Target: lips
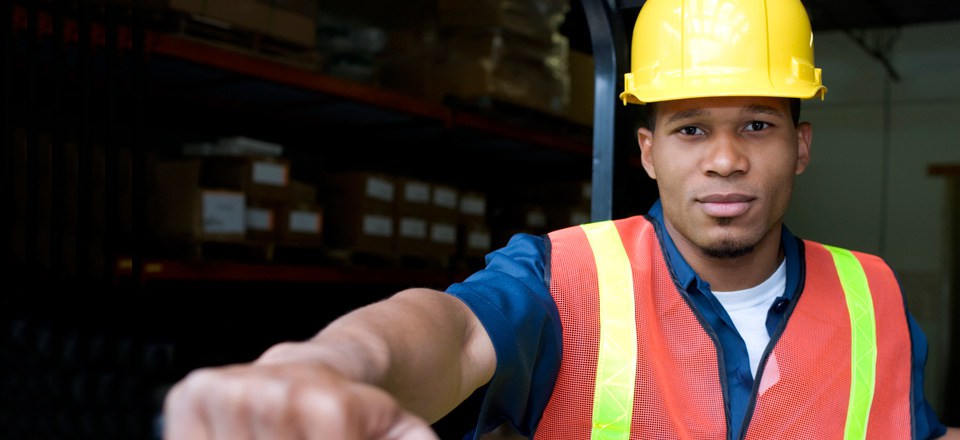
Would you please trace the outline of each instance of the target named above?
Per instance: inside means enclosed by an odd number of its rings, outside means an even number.
[[[750,207],[752,203],[756,198],[745,194],[733,193],[729,194],[710,194],[696,199],[704,213],[712,217],[726,218],[739,216],[745,213]]]

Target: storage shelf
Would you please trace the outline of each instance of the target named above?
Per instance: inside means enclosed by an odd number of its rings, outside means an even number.
[[[318,175],[342,164],[385,168],[471,190],[489,191],[506,198],[524,184],[589,178],[591,172],[592,128],[522,106],[468,100],[440,102],[368,84],[339,78],[226,44],[162,30],[170,27],[153,15],[118,7],[100,8],[80,4],[64,6],[15,2],[9,10],[12,35],[9,73],[15,87],[8,100],[25,110],[10,118],[9,125],[26,131],[21,148],[33,155],[41,138],[53,140],[47,147],[57,166],[74,166],[77,191],[51,196],[42,189],[60,179],[30,155],[30,172],[17,176],[29,191],[23,200],[41,202],[26,205],[22,230],[13,234],[27,237],[26,244],[48,241],[71,264],[58,273],[69,280],[74,270],[101,279],[123,283],[142,281],[243,281],[436,285],[463,279],[459,269],[406,267],[357,267],[315,264],[309,259],[285,264],[212,261],[197,263],[191,255],[164,258],[171,254],[151,247],[141,218],[149,159],[177,154],[182,143],[231,135],[249,136],[282,143],[305,176]],[[131,271],[129,259],[118,271],[111,263],[126,254],[134,254],[141,270]],[[30,264],[48,268],[46,249],[24,257]],[[47,213],[40,208],[68,210],[49,224],[35,222]]]
[[[569,154],[573,154],[587,157],[592,153],[589,127],[578,127],[572,122],[562,122],[569,128],[577,128],[579,133],[556,134],[548,129],[530,128],[520,123],[497,120],[485,115],[474,114],[448,105],[364,84],[322,74],[268,59],[242,53],[173,34],[155,33],[150,35],[148,53],[170,57],[276,84],[280,84],[376,108],[395,111],[410,116],[427,119],[438,123],[448,130],[468,129],[527,143]]]
[[[368,285],[408,285],[444,287],[449,284],[463,280],[469,274],[430,269],[424,269],[393,267],[330,266],[303,264],[271,264],[213,261],[197,261],[193,262],[174,259],[148,259],[141,262],[142,268],[140,279],[145,282],[156,281],[218,281],[241,282],[328,283],[362,283]],[[124,258],[117,263],[117,274],[119,279],[128,279],[132,274],[132,259]]]

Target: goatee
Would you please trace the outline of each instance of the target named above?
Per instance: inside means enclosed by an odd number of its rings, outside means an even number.
[[[717,246],[707,247],[700,247],[701,251],[707,256],[718,259],[729,259],[741,257],[751,253],[755,248],[755,244],[744,245],[730,242],[720,242]]]

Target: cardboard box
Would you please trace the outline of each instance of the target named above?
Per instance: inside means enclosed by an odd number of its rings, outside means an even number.
[[[148,214],[147,218],[149,230],[158,238],[182,241],[243,241],[246,236],[246,196],[242,191],[207,188],[202,187],[200,183],[201,164],[199,160],[174,160],[157,162],[147,204]]]
[[[503,28],[515,32],[522,33],[530,37],[549,41],[551,35],[558,31],[569,6],[566,1],[539,1],[533,2],[494,0],[438,0],[438,15],[440,24],[447,27],[496,28]]]
[[[439,184],[434,184],[431,196],[431,216],[434,220],[452,223],[458,222],[459,194],[459,190],[451,186]]]
[[[475,224],[462,224],[458,232],[460,236],[458,240],[458,248],[461,255],[469,257],[483,257],[492,250],[492,235],[490,229],[486,226]]]
[[[397,248],[400,253],[408,255],[443,258],[455,256],[457,250],[458,233],[456,223],[442,220],[428,220],[422,217],[400,216],[399,221]]]
[[[325,243],[333,247],[356,250],[377,251],[396,251],[397,224],[396,217],[397,179],[393,176],[375,172],[355,171],[324,175],[319,178],[318,187],[318,198],[325,211]]]
[[[170,9],[202,16],[222,22],[224,26],[231,26],[243,31],[259,32],[277,39],[296,44],[305,48],[311,48],[316,46],[316,17],[298,12],[290,8],[271,5],[269,2],[253,0],[169,0],[168,5]]]
[[[246,194],[250,199],[284,201],[289,197],[289,160],[282,158],[226,157],[206,157],[201,159],[200,185],[209,188],[220,188],[240,191]]]
[[[285,202],[294,206],[301,205],[314,205],[318,203],[318,189],[315,185],[294,179],[290,181],[286,193]]]
[[[248,199],[246,209],[245,219],[246,235],[248,239],[260,241],[266,241],[271,242],[279,239],[279,220],[282,214],[283,205],[278,203],[267,200]]]
[[[447,257],[451,257],[457,253],[458,232],[456,223],[439,220],[430,223],[428,242],[432,253],[438,256]]]
[[[548,68],[543,61],[507,59],[474,58],[453,54],[438,64],[428,85],[428,99],[442,100],[446,97],[453,96],[469,100],[478,99],[494,99],[549,114],[560,115],[569,104],[569,79],[562,78]]]
[[[317,22],[315,16],[307,15],[294,11],[273,7],[270,11],[266,32],[270,35],[278,39],[295,44],[304,48],[314,48],[317,43]]]
[[[487,199],[485,194],[474,191],[467,191],[460,194],[458,202],[458,208],[459,222],[466,224],[487,225]]]
[[[424,180],[402,177],[397,180],[399,191],[398,190],[397,211],[398,215],[402,216],[406,215],[429,216],[432,209],[432,202],[433,184]]]
[[[429,222],[425,217],[412,215],[402,215],[398,218],[397,241],[397,249],[400,253],[409,255],[424,256],[430,255],[434,252],[429,244]]]
[[[291,206],[282,211],[282,221],[279,234],[279,239],[282,243],[302,245],[319,245],[323,243],[323,227],[324,221],[323,210],[318,206]]]
[[[245,30],[266,31],[269,25],[269,17],[272,8],[266,3],[253,0],[169,0],[169,7],[174,10],[200,15],[218,20]]]

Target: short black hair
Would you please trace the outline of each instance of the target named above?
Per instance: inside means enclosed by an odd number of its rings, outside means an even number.
[[[639,106],[643,109],[639,112],[640,117],[638,118],[639,122],[651,131],[655,131],[656,111],[656,103],[649,103]],[[801,102],[800,98],[788,98],[792,119],[795,127],[798,125],[800,120]]]

